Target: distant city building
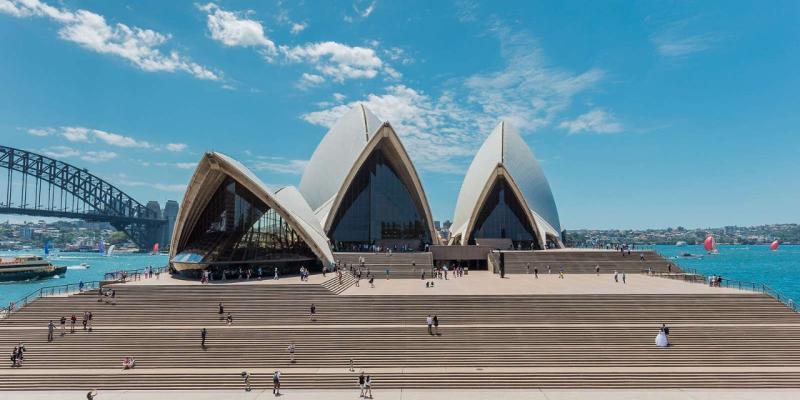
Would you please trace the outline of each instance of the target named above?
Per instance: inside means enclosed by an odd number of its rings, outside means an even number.
[[[435,220],[434,223],[434,227],[437,231],[440,230],[441,230],[441,221]]]
[[[173,200],[168,200],[165,204],[162,215],[163,218],[167,220],[167,223],[164,232],[162,242],[162,246],[166,247],[170,244],[175,224],[179,209],[179,205],[177,201]]]
[[[161,218],[161,209],[159,203],[156,201],[150,200],[146,205],[147,208],[152,211],[156,213],[157,218]]]
[[[20,229],[20,236],[24,239],[30,240],[33,236],[34,230],[31,226],[25,226]]]

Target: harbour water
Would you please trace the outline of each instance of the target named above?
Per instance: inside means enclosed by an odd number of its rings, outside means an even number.
[[[657,251],[683,268],[691,268],[704,275],[718,275],[728,279],[764,284],[790,298],[796,303],[800,300],[800,245],[782,245],[775,251],[771,251],[768,245],[718,245],[718,254],[713,255],[707,254],[702,245],[690,246],[665,246],[655,246]],[[686,252],[703,258],[691,258],[681,257]]]
[[[764,284],[793,299],[796,303],[800,301],[800,245],[783,245],[776,251],[771,251],[767,245],[720,245],[718,255],[708,255],[700,245],[679,247],[663,245],[654,247],[658,252],[684,268],[691,268],[704,275],[720,275],[724,278]],[[50,257],[51,262],[56,265],[69,267],[65,276],[37,281],[8,283],[0,283],[0,304],[6,305],[42,287],[92,281],[102,279],[106,272],[144,268],[148,266],[164,266],[167,262],[167,255],[131,254],[117,254],[110,256],[105,256],[95,253],[56,253]],[[702,256],[702,258],[691,258],[681,257],[685,253]],[[4,252],[0,255],[12,255],[23,254],[18,252]],[[37,254],[29,251],[24,254]]]
[[[150,266],[157,267],[166,265],[168,256],[161,254],[157,255],[120,253],[107,256],[96,253],[51,253],[48,259],[53,265],[62,266],[67,266],[66,275],[42,280],[19,282],[0,282],[0,304],[7,306],[11,301],[15,301],[43,287],[102,280],[105,273],[120,270],[130,270],[144,268]],[[29,251],[12,252],[8,251],[0,252],[0,256],[31,255],[43,256],[43,251]]]

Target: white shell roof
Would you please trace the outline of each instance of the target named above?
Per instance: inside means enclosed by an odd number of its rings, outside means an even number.
[[[211,165],[216,164],[222,173],[233,178],[246,187],[257,197],[271,208],[275,209],[307,243],[312,250],[323,263],[330,263],[334,260],[327,237],[318,221],[314,216],[313,212],[303,197],[295,187],[283,187],[274,192],[244,165],[227,155],[217,152],[210,152],[205,154],[203,158],[198,164],[195,176],[207,176],[208,170],[215,168]],[[184,202],[191,192],[196,194],[199,188],[189,186]],[[206,181],[206,179],[197,180],[193,178],[191,183],[199,185]],[[196,205],[205,207],[205,202],[200,202]],[[177,236],[173,236],[173,244],[176,243]],[[184,227],[176,227],[176,233]]]
[[[370,139],[382,125],[381,121],[360,103],[343,115],[328,131],[316,149],[308,163],[301,180],[299,189],[309,206],[319,214],[319,210],[325,203],[330,201],[336,196],[352,167],[367,145]]]
[[[537,223],[545,222],[542,227],[558,237],[560,230],[559,216],[549,183],[529,146],[513,128],[506,123],[501,121],[487,138],[475,156],[464,178],[456,205],[453,227],[453,234],[467,235],[466,231],[475,208],[480,206],[478,202],[486,183],[493,175],[496,168],[501,165],[507,170],[522,193]]]

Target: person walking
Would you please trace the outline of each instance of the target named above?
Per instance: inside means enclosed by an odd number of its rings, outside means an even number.
[[[229,312],[228,311],[226,318],[225,317],[226,323],[226,324],[230,326],[233,322],[233,318],[231,313]]]
[[[250,379],[251,375],[248,371],[242,371],[241,375],[243,379],[245,387],[244,391],[249,392],[251,391]]]
[[[428,330],[429,335],[433,335],[433,329],[432,331],[433,322],[433,318],[429,313],[426,318],[426,322]]]
[[[312,322],[317,320],[315,315],[316,313],[316,308],[314,303],[312,303],[310,307],[310,319]]]
[[[372,399],[372,395],[371,388],[372,383],[371,376],[367,375],[365,379],[365,390],[364,397],[367,398]]]
[[[538,267],[534,267],[534,273],[535,279],[538,279]]]
[[[295,363],[295,350],[296,348],[294,343],[292,341],[289,346],[287,348],[288,354],[289,352],[290,363]]]
[[[599,278],[600,268],[599,264],[597,264],[595,268],[596,272],[596,276],[598,276]]]
[[[85,331],[87,330],[88,320],[88,312],[84,312],[83,318],[82,320],[83,330]]]
[[[219,319],[224,319],[224,307],[223,302],[220,301],[218,305],[218,311]]]
[[[52,342],[53,340],[53,335],[55,327],[55,326],[52,320],[50,320],[48,326],[48,342]]]
[[[618,277],[618,273],[615,269],[614,274],[614,279],[617,284],[619,281]]]
[[[75,315],[76,314],[72,314],[70,319],[71,325],[71,329],[70,333],[74,333],[75,329],[75,326],[77,319]]]
[[[366,393],[365,392],[365,376],[363,370],[358,378],[358,382],[360,390],[360,398],[364,398]]]
[[[66,332],[65,333],[66,323],[66,318],[67,317],[63,316],[60,318],[60,322],[61,332],[60,336],[64,336]]]
[[[88,331],[91,332],[92,332],[93,328],[92,329],[93,318],[93,314],[90,310],[88,313]]]
[[[624,271],[622,274],[622,281],[624,285],[626,282],[626,274]]]
[[[280,371],[276,370],[273,374],[273,393],[276,397],[280,395],[280,387],[281,385],[280,380],[281,376]]]
[[[88,392],[87,392],[86,396],[87,400],[91,400],[95,399],[98,395],[98,391],[95,389],[93,389]]]
[[[201,348],[205,349],[205,345],[207,337],[207,329],[205,328],[203,328],[201,332]]]
[[[370,277],[369,282],[371,288],[374,288],[375,287],[374,282],[374,277]]]
[[[279,274],[278,269],[276,266],[274,269],[274,278],[272,279],[276,280],[279,280]]]
[[[434,315],[433,317],[434,335],[438,336],[439,334],[438,328],[439,324],[438,316]]]

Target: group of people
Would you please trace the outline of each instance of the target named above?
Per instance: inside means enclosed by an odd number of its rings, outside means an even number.
[[[710,288],[711,287],[720,287],[722,283],[723,279],[722,276],[717,275],[713,275],[708,278]]]
[[[136,361],[134,357],[128,356],[123,358],[122,362],[122,366],[124,370],[131,369],[135,367]]]
[[[273,395],[278,396],[280,395],[280,388],[281,374],[279,370],[277,370],[272,374],[273,385],[273,389],[272,391]],[[250,381],[252,376],[248,371],[242,371],[241,374],[245,387],[244,389],[248,392],[252,390],[251,383]]]
[[[360,398],[367,398],[372,399],[372,391],[371,393],[372,380],[370,375],[365,375],[363,371],[362,371],[359,377],[358,381],[360,389]]]
[[[626,282],[626,273],[623,271],[621,274],[616,271],[615,269],[614,274],[614,281],[617,283],[619,283],[620,279],[620,275],[621,277],[622,283],[625,284]]]
[[[310,273],[308,269],[304,266],[301,266],[299,272],[301,281],[308,281]]]
[[[84,331],[88,330],[90,332],[92,331],[92,327],[93,313],[89,311],[84,312],[82,323]],[[55,324],[51,319],[48,324],[48,342],[52,342],[54,339]],[[65,315],[60,318],[60,335],[63,336],[66,334],[66,327],[67,319]],[[77,320],[76,314],[72,314],[69,320],[70,322],[70,333],[74,333]]]
[[[21,367],[24,360],[24,353],[26,349],[22,342],[19,342],[19,344],[13,348],[10,358],[11,362],[11,367]]]

